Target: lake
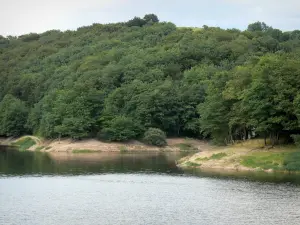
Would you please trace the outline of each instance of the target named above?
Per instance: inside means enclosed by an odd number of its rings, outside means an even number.
[[[205,172],[197,170],[184,171],[176,167],[175,161],[184,155],[177,153],[128,153],[124,154],[114,153],[78,154],[57,153],[49,154],[12,151],[0,151],[0,225],[42,225],[123,224],[196,224],[213,225],[276,224],[300,225],[300,177],[295,175],[252,173],[243,173]]]

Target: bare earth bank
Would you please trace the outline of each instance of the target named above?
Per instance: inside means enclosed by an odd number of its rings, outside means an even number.
[[[193,139],[177,138],[173,138],[167,139],[167,146],[163,147],[150,146],[138,141],[132,141],[124,143],[112,142],[104,142],[94,139],[88,139],[79,141],[75,141],[71,139],[51,140],[44,140],[34,136],[26,136],[16,139],[9,138],[0,140],[0,144],[12,144],[17,141],[30,137],[36,143],[26,150],[32,151],[49,152],[72,152],[76,151],[105,152],[135,151],[198,151],[202,151],[207,150],[211,148],[207,142],[199,140]]]

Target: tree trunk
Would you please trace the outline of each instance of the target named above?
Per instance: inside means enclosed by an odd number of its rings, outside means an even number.
[[[276,145],[280,144],[279,143],[279,136],[280,138],[279,132],[277,132],[276,137]]]
[[[245,136],[246,138],[244,139],[248,140],[249,138],[249,134],[248,129],[245,129]]]
[[[267,141],[265,140],[267,140],[266,133],[264,135],[264,145],[266,146],[267,145]]]
[[[271,139],[272,147],[274,147],[275,143],[275,136],[273,132],[271,134]]]

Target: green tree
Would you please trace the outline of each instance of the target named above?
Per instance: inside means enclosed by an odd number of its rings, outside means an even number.
[[[143,20],[147,22],[146,23],[150,22],[150,21],[154,23],[158,23],[159,21],[158,17],[156,16],[158,15],[152,14],[149,14],[145,15],[143,19],[145,19]]]
[[[5,136],[19,136],[26,133],[27,130],[26,130],[25,126],[27,118],[28,111],[24,103],[20,100],[9,94],[4,97],[0,103],[0,135]]]
[[[200,128],[205,136],[211,136],[213,140],[216,144],[228,144],[231,140],[231,134],[229,125],[230,115],[230,109],[232,104],[233,103],[229,100],[224,99],[223,94],[222,94],[224,90],[226,82],[228,81],[228,73],[224,72],[218,72],[213,76],[211,81],[208,82],[207,95],[204,103],[201,103],[198,108],[200,116]]]
[[[125,141],[136,138],[140,135],[142,131],[141,126],[139,123],[130,118],[122,116],[117,116],[119,117],[116,117],[110,121],[105,123],[104,127],[98,135],[99,138],[111,141]]]

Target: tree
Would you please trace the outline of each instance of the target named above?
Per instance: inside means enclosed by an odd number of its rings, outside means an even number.
[[[212,80],[208,82],[209,85],[207,91],[207,95],[205,101],[199,105],[198,109],[200,116],[200,128],[205,136],[211,136],[216,144],[226,144],[230,142],[231,138],[231,134],[229,125],[230,113],[230,108],[232,104],[231,102],[223,98],[222,92],[224,91],[225,85],[228,80],[228,73],[224,72],[221,72],[214,74]]]
[[[143,20],[147,23],[150,22],[150,21],[154,23],[158,23],[159,21],[158,17],[156,16],[158,15],[152,14],[146,14],[143,19],[145,19]]]
[[[267,31],[270,27],[265,24],[264,22],[258,22],[260,21],[253,23],[248,25],[248,29],[246,30],[253,32],[254,32],[258,31],[263,32]]]
[[[105,139],[111,141],[125,141],[136,138],[137,137],[141,134],[142,130],[140,125],[131,118],[126,117],[122,116],[118,116],[113,119],[105,124],[103,129],[102,130],[97,136],[101,139]]]
[[[132,27],[134,26],[141,27],[145,25],[146,23],[147,22],[139,17],[134,17],[134,18],[130,20],[126,23],[128,27]]]
[[[99,133],[113,140],[122,140],[141,137],[151,126],[161,130],[169,136],[186,136],[199,137],[206,136],[221,144],[253,137],[271,137],[274,144],[280,139],[300,132],[298,96],[300,92],[299,76],[300,30],[282,32],[261,22],[252,23],[245,31],[205,26],[201,28],[178,28],[175,24],[168,22],[160,22],[155,14],[147,14],[142,18],[136,17],[127,22],[107,24],[97,24],[81,27],[74,31],[64,31],[52,30],[39,34],[26,34],[19,37],[0,37],[0,99],[2,103],[0,127],[2,135],[32,133],[48,138],[67,137],[75,139],[94,137]]]
[[[19,136],[26,133],[27,130],[26,130],[25,126],[27,118],[28,111],[24,103],[18,99],[13,96],[8,94],[4,97],[0,103],[0,135],[5,136]]]

